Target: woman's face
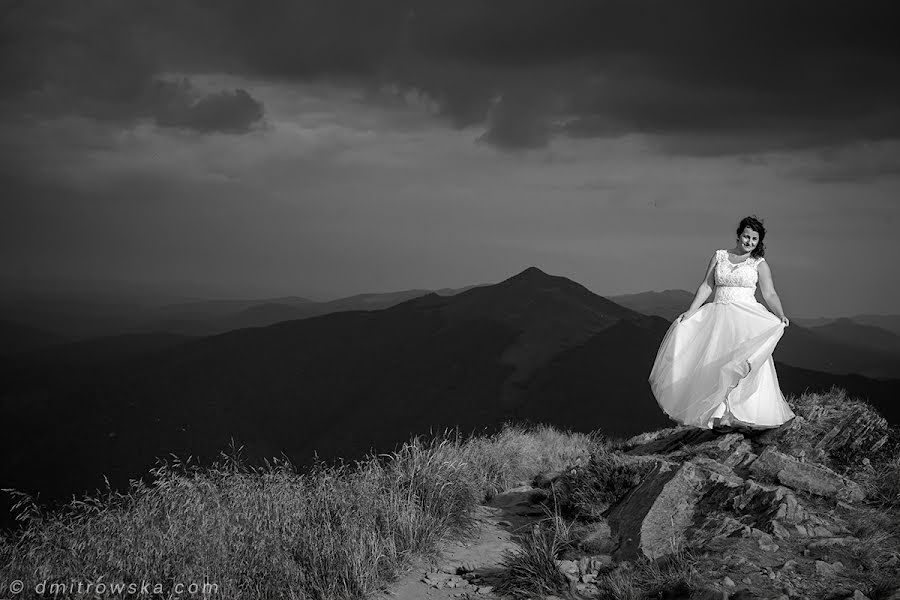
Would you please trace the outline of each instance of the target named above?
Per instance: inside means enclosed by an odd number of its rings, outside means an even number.
[[[758,233],[749,227],[745,227],[738,239],[739,244],[742,248],[744,252],[750,252],[757,246],[759,239]]]

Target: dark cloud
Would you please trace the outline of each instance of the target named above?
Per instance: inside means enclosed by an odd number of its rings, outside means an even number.
[[[160,78],[163,70],[159,40],[152,30],[147,31],[148,4],[87,0],[78,3],[31,0],[8,8],[2,23],[3,58],[0,64],[2,108],[7,118],[76,115],[128,125],[141,118],[152,118],[161,126],[188,128],[203,132],[243,132],[262,118],[262,105],[242,89],[202,95],[186,79],[173,83]]]
[[[541,94],[550,86],[568,101],[557,115],[561,124],[550,133],[589,137],[642,133],[659,137],[662,146],[671,151],[709,154],[818,146],[861,140],[896,139],[900,134],[900,81],[896,76],[900,48],[891,27],[896,11],[891,3],[877,2],[853,10],[837,2],[714,2],[710,1],[660,2],[637,1],[505,2],[444,4],[419,11],[413,37],[416,49],[437,61],[453,61],[493,70],[504,92],[511,76],[516,83],[507,90],[518,96]],[[507,113],[501,140],[531,144],[547,116],[531,110]],[[566,75],[548,78],[551,65]],[[431,86],[443,94],[441,82]]]
[[[480,136],[477,140],[505,149],[524,149],[545,147],[549,140],[551,131],[547,122],[547,117],[535,109],[534,105],[523,101],[519,98],[513,96],[498,98],[488,116],[486,132]]]
[[[857,140],[896,139],[900,134],[900,88],[895,3],[880,0],[852,6],[838,1],[594,0],[459,0],[454,2],[401,0],[276,0],[262,4],[244,0],[118,1],[51,2],[36,0],[11,10],[4,21],[3,89],[7,98],[29,96],[33,106],[52,111],[73,110],[106,118],[158,113],[159,106],[147,102],[146,85],[161,71],[221,70],[268,78],[338,80],[373,86],[389,83],[430,94],[453,126],[486,125],[482,140],[504,148],[541,146],[557,135],[606,137],[638,132],[658,137],[673,152],[722,153],[838,144]],[[195,107],[173,120],[189,126],[246,128],[256,109],[246,92],[211,98],[201,106],[186,96],[183,103]]]
[[[825,184],[871,182],[879,180],[900,180],[900,142],[891,141],[879,143],[850,144],[837,148],[823,148],[811,154],[805,164],[779,167],[781,174],[811,182]]]
[[[263,105],[251,97],[245,90],[225,91],[205,95],[193,103],[190,99],[190,83],[185,79],[178,83],[162,81],[155,82],[152,107],[157,124],[166,127],[179,127],[206,133],[219,131],[220,132],[241,133],[250,130],[253,124],[261,120],[263,116]]]

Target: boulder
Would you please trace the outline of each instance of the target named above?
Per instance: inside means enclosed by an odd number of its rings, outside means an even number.
[[[666,437],[680,431],[689,431],[693,428],[682,426],[678,426],[674,427],[668,428],[638,434],[624,442],[624,448],[632,448],[644,445],[659,438]]]
[[[818,575],[827,576],[831,576],[843,570],[844,565],[840,562],[829,563],[821,560],[815,560],[815,570]]]
[[[662,455],[692,447],[710,441],[714,441],[720,437],[718,433],[708,430],[690,427],[679,427],[636,436],[625,443],[630,449],[625,453],[631,455],[648,455],[655,454]]]
[[[822,465],[802,462],[795,458],[777,451],[771,446],[765,449],[749,467],[751,473],[758,478],[776,481],[795,490],[801,490],[821,496],[847,501],[857,501],[865,499],[865,493],[859,485]]]
[[[522,515],[536,515],[543,514],[543,510],[539,504],[546,501],[549,495],[546,490],[538,488],[533,488],[529,486],[519,486],[500,493],[494,496],[489,503],[490,506],[502,508],[508,513]]]
[[[570,581],[577,581],[579,577],[579,568],[577,562],[569,560],[556,560],[557,569]]]
[[[613,540],[610,527],[607,522],[599,522],[592,525],[592,530],[580,540],[579,546],[585,551],[592,554],[607,554],[613,551],[617,543]]]
[[[609,512],[608,519],[612,537],[618,544],[612,555],[617,560],[633,560],[641,554],[652,559],[674,552],[684,540],[685,532],[693,521],[694,507],[703,487],[705,476],[692,461],[680,465],[659,459],[654,469]]]

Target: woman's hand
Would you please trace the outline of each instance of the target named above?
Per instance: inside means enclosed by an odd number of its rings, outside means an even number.
[[[677,319],[679,323],[690,318],[696,311],[686,310],[688,311],[683,312]]]
[[[790,323],[788,318],[786,316],[782,316],[781,319],[782,323],[787,327]]]

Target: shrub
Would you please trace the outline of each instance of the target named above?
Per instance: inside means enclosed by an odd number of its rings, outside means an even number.
[[[589,520],[597,520],[613,505],[639,484],[651,467],[650,462],[640,460],[615,452],[602,451],[592,454],[588,463],[582,468],[571,469],[564,473],[556,486],[560,491],[558,499],[559,511],[567,518]]]
[[[504,570],[499,583],[495,586],[494,591],[502,596],[508,595],[531,598],[537,595],[544,596],[563,593],[569,589],[569,581],[558,567],[557,561],[563,551],[572,546],[574,540],[570,530],[558,513],[554,513],[532,527],[531,532],[518,540],[519,548],[517,552],[504,554],[501,564]]]

